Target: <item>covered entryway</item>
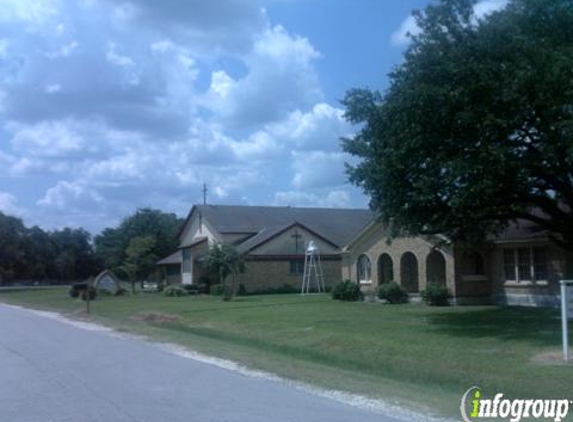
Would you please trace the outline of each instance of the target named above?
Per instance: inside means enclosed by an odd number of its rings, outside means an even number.
[[[390,282],[394,280],[393,263],[392,259],[389,254],[383,253],[378,260],[378,283],[381,284]]]
[[[402,255],[400,263],[400,268],[401,284],[404,289],[409,293],[418,293],[419,291],[418,261],[415,255],[411,252],[407,252]]]
[[[446,286],[446,262],[444,257],[442,253],[436,250],[434,250],[428,254],[426,261],[426,277],[427,283],[433,283],[438,284],[442,286]]]

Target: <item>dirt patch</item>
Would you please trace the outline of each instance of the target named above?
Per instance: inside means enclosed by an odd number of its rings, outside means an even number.
[[[573,356],[570,356],[570,360],[567,362],[564,360],[562,351],[546,351],[548,352],[543,352],[536,355],[532,358],[532,362],[539,365],[559,366],[563,366],[567,365],[569,366],[573,366]]]
[[[155,324],[165,324],[182,323],[183,320],[181,316],[177,315],[173,315],[156,312],[148,312],[144,313],[139,313],[132,318],[137,321]]]

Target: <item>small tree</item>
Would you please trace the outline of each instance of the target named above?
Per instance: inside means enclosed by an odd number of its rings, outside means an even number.
[[[156,255],[152,253],[152,249],[154,248],[156,241],[153,236],[139,236],[131,239],[129,245],[125,250],[126,258],[120,268],[128,277],[131,283],[132,293],[135,293],[135,283],[137,278],[142,276],[141,271],[142,268],[147,268],[157,259]],[[143,287],[143,280],[142,282],[142,289]]]
[[[218,274],[221,285],[223,289],[224,298],[228,300],[233,296],[235,288],[235,279],[237,274],[241,273],[244,269],[244,255],[240,254],[233,246],[219,243],[216,243],[211,246],[207,255],[206,262],[208,270],[215,274]],[[228,276],[231,276],[231,285],[229,288],[225,282]]]

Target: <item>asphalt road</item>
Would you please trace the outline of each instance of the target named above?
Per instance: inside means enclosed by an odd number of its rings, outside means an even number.
[[[141,421],[160,422],[197,421],[254,422],[261,421],[284,422],[337,422],[360,421],[395,422],[393,418],[309,393],[282,382],[251,376],[181,356],[139,339],[122,337],[108,332],[87,330],[25,310],[0,304],[0,421],[19,422],[128,422]]]

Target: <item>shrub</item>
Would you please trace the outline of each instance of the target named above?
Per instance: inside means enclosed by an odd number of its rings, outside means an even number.
[[[211,278],[207,276],[201,276],[198,281],[198,285],[200,286],[202,291],[208,294],[212,293],[211,292],[210,290],[213,283]]]
[[[186,290],[187,293],[190,294],[196,295],[201,293],[205,290],[203,285],[195,284],[183,284],[179,286]]]
[[[220,284],[216,284],[218,285],[211,286],[210,293],[210,294],[215,296],[219,296],[223,295],[223,286]]]
[[[349,301],[355,301],[362,300],[362,293],[358,284],[353,282],[349,280],[344,280],[343,282],[339,283],[333,287],[332,292],[332,296],[334,300]]]
[[[78,298],[83,290],[87,289],[88,283],[89,282],[78,282],[71,285],[69,292],[70,297],[74,298]]]
[[[246,287],[242,282],[239,286],[237,294],[239,296],[243,296],[247,295],[247,292]]]
[[[75,288],[73,285],[69,290],[69,296],[72,298],[78,298],[80,293],[80,290]]]
[[[408,295],[407,291],[398,284],[394,282],[389,282],[381,284],[378,290],[378,295],[379,299],[384,300],[391,304],[400,304],[408,302]]]
[[[112,296],[113,294],[110,290],[104,289],[97,289],[97,291],[98,295],[103,296]]]
[[[165,284],[163,280],[159,280],[157,283],[157,291],[159,292],[163,292],[165,288]]]
[[[115,295],[118,296],[122,296],[128,293],[128,291],[124,288],[120,287],[117,291]]]
[[[234,294],[233,289],[229,286],[225,286],[223,289],[223,291],[222,295],[223,301],[229,301],[233,298]]]
[[[163,290],[163,294],[168,297],[178,297],[187,296],[188,294],[187,290],[184,288],[180,286],[176,285],[171,285],[167,287]]]
[[[94,287],[90,286],[89,289],[85,289],[80,292],[80,296],[82,300],[86,301],[87,299],[88,291],[89,293],[89,298],[90,300],[94,300],[95,299],[97,295],[96,290]]]
[[[428,283],[426,289],[421,292],[421,296],[425,303],[431,306],[448,306],[449,302],[448,300],[451,296],[448,290],[445,286],[435,283]]]

